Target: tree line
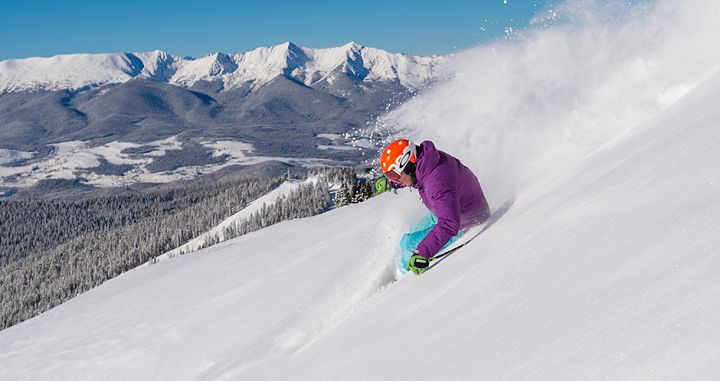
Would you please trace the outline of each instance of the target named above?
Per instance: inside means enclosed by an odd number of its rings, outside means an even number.
[[[241,180],[123,194],[106,195],[80,200],[0,200],[0,330],[37,315],[124,272],[149,261],[206,232],[226,218],[242,209],[251,201],[275,188],[288,179],[288,175],[282,177]],[[345,168],[321,169],[309,175],[321,176],[318,181],[302,184],[295,190],[272,204],[264,206],[245,220],[227,227],[224,232],[227,239],[261,229],[284,220],[311,216],[327,211],[331,207],[328,183],[354,184],[357,180],[353,169]],[[215,236],[206,242],[206,246],[216,243],[219,239]]]

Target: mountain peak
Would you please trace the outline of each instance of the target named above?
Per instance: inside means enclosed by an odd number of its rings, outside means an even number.
[[[345,50],[359,51],[360,50],[364,48],[365,47],[353,41],[351,41],[342,46]]]
[[[42,58],[31,58],[0,61],[0,93],[19,91],[41,91],[95,87],[113,83],[122,83],[136,77],[150,79],[182,86],[191,86],[198,81],[222,81],[225,89],[231,89],[250,82],[259,87],[279,74],[310,85],[325,77],[339,68],[344,72],[361,81],[395,81],[409,88],[417,88],[433,76],[433,66],[443,57],[429,57],[419,60],[414,56],[394,54],[378,49],[369,49],[353,41],[339,47],[315,49],[302,47],[291,41],[287,41],[280,44],[230,55],[218,51],[201,58],[178,57],[161,50],[137,53],[91,54],[76,54]]]
[[[290,41],[287,41],[276,45],[274,45],[268,48],[261,48],[263,47],[256,49],[266,50],[268,49],[272,51],[293,51],[302,50],[302,47]]]
[[[286,56],[289,57],[297,57],[306,56],[304,49],[300,46],[294,43],[290,42],[287,42],[281,45],[285,47],[286,52]]]

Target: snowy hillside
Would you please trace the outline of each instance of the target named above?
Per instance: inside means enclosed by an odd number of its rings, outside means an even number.
[[[287,195],[304,183],[317,181],[317,177],[302,181],[298,180],[290,180],[283,183],[275,189],[260,197],[254,200],[238,212],[230,216],[209,231],[174,249],[155,258],[153,262],[168,260],[183,254],[193,252],[204,246],[212,237],[217,237],[217,241],[226,241],[225,229],[236,223],[240,223],[244,220],[248,219],[252,214],[261,210],[264,206],[273,204],[280,198]]]
[[[391,193],[307,219],[289,221],[219,244],[203,251],[133,270],[44,314],[0,332],[0,380],[430,380],[715,380],[720,378],[720,175],[720,103],[720,27],[715,20],[720,2],[674,0],[634,9],[622,23],[614,17],[586,18],[575,9],[561,9],[574,23],[537,31],[515,41],[471,49],[450,62],[460,69],[457,78],[406,104],[386,119],[386,126],[403,128],[415,139],[433,138],[438,148],[455,154],[477,172],[494,209],[509,209],[478,238],[426,274],[394,279],[392,258],[400,235],[425,213],[416,192]]]
[[[176,57],[161,51],[134,53],[60,55],[46,58],[13,59],[0,61],[0,92],[31,91],[66,89],[78,89],[114,83],[122,83],[134,78],[144,78],[189,87],[201,80],[222,82],[226,91],[248,83],[255,89],[281,75],[288,77],[310,86],[325,79],[332,81],[332,74],[338,72],[347,74],[360,81],[389,81],[398,82],[407,88],[416,89],[435,77],[436,64],[444,61],[445,57],[428,57],[389,53],[383,50],[366,47],[351,43],[335,48],[319,49],[305,48],[289,42],[274,46],[258,48],[252,51],[230,55],[218,53],[199,58],[185,57]]]

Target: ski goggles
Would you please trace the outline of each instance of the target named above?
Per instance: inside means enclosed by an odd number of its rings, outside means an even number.
[[[386,176],[389,180],[397,182],[401,179],[400,178],[401,175],[393,171],[387,171],[389,172],[384,172],[385,178]]]

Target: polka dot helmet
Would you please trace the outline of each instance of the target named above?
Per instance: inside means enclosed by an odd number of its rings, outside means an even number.
[[[411,141],[407,139],[398,139],[389,144],[382,152],[380,160],[380,167],[383,173],[393,172],[399,176],[403,171],[407,167],[408,163],[416,163],[416,145]]]

